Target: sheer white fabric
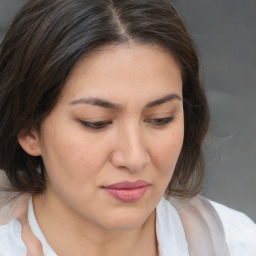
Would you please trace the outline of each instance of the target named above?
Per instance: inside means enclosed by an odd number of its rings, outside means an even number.
[[[256,256],[256,225],[246,216],[238,212],[216,203],[211,202],[200,196],[185,200],[179,199],[162,198],[156,209],[156,231],[157,235],[159,256],[170,256],[174,255],[189,256],[239,256],[243,255],[250,256]],[[54,251],[50,248],[39,227],[36,220],[33,209],[32,199],[30,195],[24,194],[10,202],[0,210],[0,242],[0,256],[57,256]],[[18,195],[12,192],[5,193],[1,192],[0,201],[0,205],[5,201]],[[226,232],[227,238],[225,237]]]
[[[185,233],[188,244],[189,252],[189,256],[230,256],[230,254],[226,241],[224,230],[220,219],[216,211],[210,202],[206,199],[200,196],[189,199],[179,199],[179,200],[171,198],[170,201],[177,211],[179,215],[184,228]]]

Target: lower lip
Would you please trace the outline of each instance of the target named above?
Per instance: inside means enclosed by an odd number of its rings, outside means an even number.
[[[133,202],[138,200],[143,196],[146,191],[148,187],[149,186],[144,186],[142,187],[135,188],[129,189],[117,189],[107,188],[103,188],[103,190],[115,198],[123,202]]]

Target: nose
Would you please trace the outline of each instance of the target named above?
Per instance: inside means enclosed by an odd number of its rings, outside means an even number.
[[[143,169],[150,161],[150,157],[146,146],[145,139],[143,139],[143,135],[139,125],[127,125],[121,129],[116,132],[116,136],[115,141],[116,141],[114,150],[113,150],[111,159],[114,166],[118,168],[123,168],[128,170],[131,172],[137,172]]]

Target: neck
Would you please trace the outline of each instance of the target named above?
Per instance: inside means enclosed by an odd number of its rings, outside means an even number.
[[[128,230],[110,230],[100,226],[80,216],[66,205],[64,205],[53,197],[49,197],[46,192],[45,194],[37,195],[33,196],[33,204],[36,218],[41,230],[49,244],[56,254],[64,256],[69,255],[73,255],[80,256],[85,255],[96,256],[103,255],[107,256],[112,255],[132,256],[143,255],[153,256],[157,255],[157,246],[155,228],[155,211],[151,214],[141,226]]]

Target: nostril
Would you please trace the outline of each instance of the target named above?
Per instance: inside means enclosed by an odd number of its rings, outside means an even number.
[[[127,169],[131,171],[137,171],[141,170],[150,162],[150,158],[147,149],[143,136],[142,132],[137,122],[131,122],[127,124],[127,121],[124,126],[120,127],[119,128],[116,134],[117,137],[115,137],[116,144],[114,146],[111,158],[113,165],[118,168]]]
[[[143,169],[150,161],[150,158],[146,151],[141,152],[135,151],[131,152],[118,150],[120,151],[114,151],[111,157],[112,164],[116,167],[120,169],[126,169],[130,171],[139,171]]]

